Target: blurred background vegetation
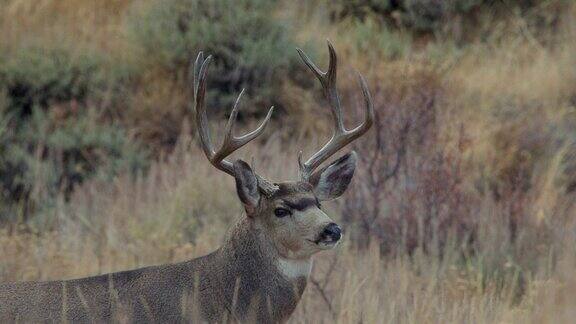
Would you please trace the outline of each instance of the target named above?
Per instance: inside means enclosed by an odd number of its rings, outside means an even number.
[[[575,234],[576,156],[576,6],[571,0],[342,0],[331,1],[217,0],[97,0],[0,0],[0,227],[8,233],[0,264],[0,277],[9,280],[36,279],[89,274],[190,256],[182,246],[205,252],[214,247],[238,209],[230,179],[211,169],[195,142],[196,132],[192,119],[189,67],[199,51],[214,55],[208,83],[208,110],[213,124],[222,124],[241,88],[246,88],[238,121],[248,128],[263,116],[271,104],[277,107],[272,124],[260,140],[237,155],[245,158],[256,157],[258,171],[281,180],[297,174],[296,152],[302,148],[308,155],[330,135],[330,122],[319,86],[300,61],[294,48],[301,47],[322,67],[327,63],[326,38],[331,39],[339,56],[339,87],[349,124],[362,120],[355,69],[367,77],[377,115],[375,127],[356,145],[362,159],[351,190],[332,209],[350,232],[350,248],[366,251],[375,241],[381,256],[402,259],[407,256],[432,255],[427,261],[410,261],[416,278],[425,265],[438,266],[434,286],[456,267],[459,279],[467,282],[487,300],[510,287],[509,303],[519,305],[515,296],[529,293],[535,278],[552,278],[567,240]],[[332,310],[345,299],[331,298],[329,278],[313,284],[335,319],[348,320]],[[67,273],[57,266],[26,272],[47,261],[71,265]],[[456,256],[443,269],[436,257],[458,251]],[[37,255],[32,261],[19,257],[19,250]],[[454,322],[472,320],[463,313],[455,313]],[[406,311],[419,309],[406,298]],[[489,320],[496,310],[483,308]],[[394,322],[403,321],[400,308]],[[396,264],[394,269],[404,272],[403,264]]]
[[[137,1],[105,0],[94,4],[45,1],[39,3],[3,0],[0,52],[1,184],[0,221],[29,220],[51,206],[59,194],[69,195],[77,185],[91,178],[111,179],[124,172],[145,172],[151,161],[172,150],[182,132],[183,121],[190,118],[190,62],[200,50],[213,54],[216,60],[210,76],[209,103],[214,116],[224,117],[241,88],[248,89],[240,119],[247,124],[264,114],[266,105],[278,106],[276,121],[288,133],[306,137],[323,128],[323,118],[314,119],[319,124],[301,117],[317,113],[308,111],[324,104],[315,92],[318,88],[295,56],[295,46],[302,47],[320,60],[324,58],[324,38],[332,37],[345,63],[368,74],[374,95],[394,96],[402,86],[405,91],[425,92],[434,102],[425,113],[436,114],[451,108],[456,100],[465,100],[451,118],[463,125],[473,118],[495,118],[501,129],[492,131],[494,150],[514,150],[513,146],[524,145],[518,152],[503,152],[500,163],[510,163],[510,168],[534,168],[549,147],[572,141],[573,131],[569,120],[559,119],[565,125],[543,124],[538,112],[566,109],[573,104],[575,94],[569,90],[575,77],[567,52],[571,33],[567,33],[572,6],[571,1],[423,0],[370,0],[290,3],[266,0],[218,1],[171,0],[167,1]],[[487,103],[473,97],[482,95],[480,88],[466,99],[454,78],[473,60],[479,60],[475,73],[480,74],[488,60],[511,60],[510,64],[526,65],[528,71],[538,55],[548,55],[552,65],[541,69],[559,69],[562,85],[543,96],[512,93],[530,85],[508,84],[489,71],[475,77],[494,79],[473,81],[474,74],[465,82],[503,89]],[[492,186],[515,186],[531,177],[530,170],[498,170],[502,172],[528,172],[524,174],[494,174]],[[341,84],[347,91],[349,71],[343,70]],[[576,185],[572,178],[562,178],[567,191]],[[532,138],[525,132],[548,136],[549,141]],[[383,111],[391,98],[383,98],[377,109]],[[401,100],[422,94],[399,94]],[[551,99],[557,107],[542,107]],[[437,109],[438,100],[449,101]],[[503,48],[510,57],[501,59]],[[493,107],[471,107],[482,103]],[[383,68],[379,76],[373,72]],[[516,125],[523,118],[524,126]]]

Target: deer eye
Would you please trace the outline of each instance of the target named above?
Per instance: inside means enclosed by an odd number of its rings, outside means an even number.
[[[274,211],[275,216],[279,217],[280,218],[290,215],[291,215],[291,211],[287,209],[283,208],[276,208]]]

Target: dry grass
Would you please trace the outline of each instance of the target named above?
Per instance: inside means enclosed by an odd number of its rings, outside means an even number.
[[[115,48],[121,40],[121,36],[119,32],[123,16],[132,1],[117,0],[91,1],[79,1],[69,0],[63,1],[43,0],[39,1],[19,0],[4,1],[0,10],[0,28],[3,32],[0,39],[4,46],[24,46],[40,42],[45,45],[57,42],[74,43],[75,46],[91,46],[91,48],[108,49]]]
[[[450,244],[429,254],[417,248],[412,254],[402,253],[385,257],[374,240],[367,249],[359,251],[348,241],[336,251],[323,253],[317,256],[311,282],[292,320],[297,323],[337,321],[343,323],[520,323],[528,322],[569,323],[572,316],[574,279],[576,265],[573,235],[568,231],[557,231],[556,244],[539,246],[533,239],[537,237],[527,229],[522,232],[523,240],[510,241],[506,226],[490,206],[478,212],[481,228],[476,255],[463,259],[459,246]],[[154,166],[148,176],[133,181],[127,178],[120,178],[114,183],[91,183],[78,190],[71,203],[58,210],[54,220],[59,226],[51,233],[18,230],[0,233],[0,276],[3,281],[42,280],[79,277],[154,264],[180,261],[208,253],[217,247],[241,209],[236,200],[231,179],[210,167],[198,149],[183,138],[178,150],[169,159]],[[295,169],[294,154],[257,150],[256,159],[266,161],[268,154],[285,157],[262,165],[272,177],[286,168]],[[507,252],[526,248],[542,249],[541,253],[515,256]],[[515,262],[533,261],[538,265],[530,269],[521,268]],[[338,215],[339,205],[332,204],[327,207]]]

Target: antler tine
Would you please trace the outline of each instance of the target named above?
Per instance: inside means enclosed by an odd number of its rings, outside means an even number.
[[[204,56],[202,51],[201,50],[198,54],[194,64],[193,70],[193,74],[194,94],[195,98],[198,91],[198,87],[199,81],[200,70],[205,61]],[[209,59],[211,58],[210,56]]]
[[[264,130],[271,118],[275,107],[271,107],[262,123],[254,130],[244,135],[237,137],[233,135],[234,126],[239,109],[240,100],[244,92],[244,88],[240,93],[235,102],[225,128],[225,134],[223,142],[219,150],[215,151],[212,144],[209,132],[208,122],[205,105],[205,94],[207,70],[212,58],[210,55],[205,60],[202,51],[197,56],[194,66],[194,89],[196,120],[199,132],[201,145],[204,152],[211,164],[220,170],[234,176],[234,170],[232,162],[225,159],[228,156],[260,135]],[[259,182],[259,186],[263,191],[267,192],[273,189],[269,183],[258,175]]]
[[[343,121],[342,110],[339,97],[336,86],[337,72],[337,58],[336,53],[330,41],[327,41],[330,57],[328,71],[324,72],[319,69],[302,50],[298,49],[297,50],[301,58],[319,80],[323,88],[324,94],[329,104],[334,123],[334,132],[332,138],[317,152],[310,157],[306,162],[302,162],[302,157],[300,152],[299,157],[299,162],[301,177],[303,181],[308,181],[313,171],[327,159],[342,148],[362,135],[371,127],[374,118],[374,114],[372,101],[365,79],[358,73],[360,84],[364,99],[365,111],[366,116],[363,123],[351,130],[346,130]]]
[[[218,163],[216,167],[234,176],[234,173],[232,163],[224,159],[232,153],[257,137],[263,132],[271,117],[275,107],[271,107],[262,123],[254,130],[246,134],[236,138],[233,134],[234,127],[239,108],[239,103],[243,93],[245,92],[243,88],[236,100],[226,125],[224,139],[220,149],[213,157],[214,162]],[[222,169],[220,166],[226,167],[226,170]],[[226,171],[231,169],[231,172]]]
[[[194,90],[196,123],[198,128],[202,149],[212,164],[212,159],[215,154],[212,144],[210,134],[209,135],[208,122],[205,107],[204,99],[205,95],[205,84],[207,72],[207,68],[211,61],[212,56],[208,56],[205,60],[202,51],[198,55],[194,65]]]
[[[337,57],[334,49],[331,43],[328,40],[328,45],[330,58],[329,63],[329,67],[327,72],[322,72],[301,49],[297,49],[298,52],[301,58],[319,80],[323,88],[324,93],[330,104],[336,131],[340,132],[344,132],[345,130],[343,123],[340,103],[337,91],[335,86],[337,71]]]

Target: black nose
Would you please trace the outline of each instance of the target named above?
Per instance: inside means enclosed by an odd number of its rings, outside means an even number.
[[[341,228],[335,223],[329,223],[325,228],[322,234],[326,237],[331,237],[333,241],[337,241],[341,238],[342,234]]]

